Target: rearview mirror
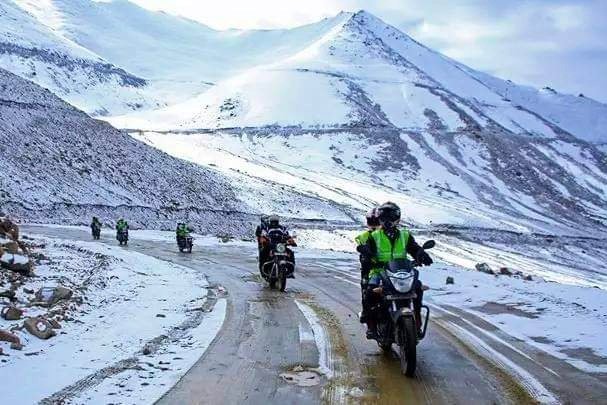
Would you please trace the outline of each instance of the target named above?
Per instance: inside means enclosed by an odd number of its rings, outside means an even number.
[[[425,250],[433,248],[435,245],[435,241],[433,240],[427,240],[422,246],[423,249]]]

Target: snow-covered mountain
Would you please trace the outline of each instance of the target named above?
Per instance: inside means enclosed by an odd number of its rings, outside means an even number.
[[[245,185],[238,185],[243,181],[234,176],[227,178],[215,170],[182,161],[144,144],[104,122],[93,119],[38,86],[0,68],[0,186],[0,210],[23,220],[68,223],[86,223],[93,214],[109,221],[125,215],[134,225],[167,228],[174,226],[174,221],[187,219],[204,231],[245,233],[250,230],[249,221],[261,211],[260,207],[282,202],[268,182],[250,182]],[[285,215],[308,218],[348,219],[347,215],[333,204],[298,194],[295,190],[291,198],[297,202],[297,209],[280,211]],[[246,201],[239,198],[236,193],[247,196]]]
[[[590,228],[604,232],[607,219],[607,158],[604,152],[607,135],[607,105],[585,98],[525,87],[478,72],[431,50],[367,12],[343,13],[315,24],[286,30],[216,31],[193,21],[139,8],[126,0],[95,2],[84,0],[12,0],[36,25],[49,32],[40,36],[15,30],[35,43],[56,37],[76,48],[146,81],[141,94],[148,99],[136,112],[119,115],[112,106],[100,109],[113,115],[105,118],[115,126],[131,129],[134,136],[177,157],[217,169],[230,179],[238,199],[247,200],[263,191],[274,193],[272,199],[251,198],[258,211],[269,211],[268,201],[287,212],[298,212],[300,198],[311,199],[304,210],[309,217],[318,202],[335,218],[343,218],[390,198],[402,204],[408,221],[419,224],[440,223],[541,231],[585,232]],[[91,101],[105,102],[83,89],[83,102],[73,102],[52,82],[46,87],[80,108]],[[120,101],[126,87],[112,84]],[[27,66],[27,57],[18,62]]]
[[[60,35],[56,30],[39,22],[35,17],[8,0],[0,2],[0,67],[33,81],[42,86],[49,89],[62,98],[92,114],[99,115],[118,114],[145,108],[156,108],[166,105],[149,95],[147,81],[124,70],[108,62],[89,50]]]
[[[604,142],[606,135],[607,106],[593,100],[519,86],[475,71],[429,49],[366,12],[344,13],[331,20],[332,27],[309,45],[280,60],[253,68],[224,80],[192,100],[157,111],[151,111],[109,119],[117,126],[142,130],[137,137],[172,154],[200,164],[213,164],[227,171],[244,171],[253,177],[267,177],[360,209],[389,198],[403,203],[408,220],[417,224],[444,223],[552,232],[604,228],[607,215],[607,158],[594,144]]]
[[[196,98],[151,115],[161,119],[163,127],[192,129],[201,128],[254,127],[272,124],[284,126],[297,125],[304,127],[373,126],[387,126],[407,130],[425,129],[432,120],[424,112],[428,109],[435,111],[448,130],[455,131],[468,126],[466,119],[484,127],[492,125],[513,133],[554,138],[553,124],[584,140],[596,143],[607,140],[607,106],[591,99],[559,94],[549,89],[538,90],[513,84],[473,70],[427,48],[366,12],[353,14],[343,13],[332,19],[321,22],[305,45],[297,44],[288,55],[277,53],[278,58],[270,58],[238,75],[230,76]],[[290,35],[302,39],[297,30],[311,30],[310,26],[291,30]],[[160,122],[152,124],[157,130]]]

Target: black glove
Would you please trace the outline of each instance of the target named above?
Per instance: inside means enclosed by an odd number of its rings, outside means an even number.
[[[420,250],[420,251],[417,256],[417,262],[424,266],[428,266],[434,263],[432,259],[424,250]]]
[[[364,244],[362,245],[358,245],[356,249],[362,255],[360,256],[370,257],[371,255],[371,250],[368,245]]]

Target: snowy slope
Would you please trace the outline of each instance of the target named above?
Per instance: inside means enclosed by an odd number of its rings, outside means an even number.
[[[570,96],[519,86],[472,70],[427,48],[366,12],[353,14],[345,13],[318,23],[314,31],[310,26],[288,30],[283,38],[294,41],[290,53],[274,52],[272,57],[261,58],[248,69],[235,76],[231,67],[221,72],[222,76],[230,76],[219,81],[215,87],[193,99],[158,113],[143,113],[132,123],[147,128],[217,128],[258,126],[265,124],[316,126],[371,125],[388,125],[403,129],[424,129],[432,123],[425,113],[426,109],[434,110],[449,130],[464,128],[472,122],[483,127],[492,126],[518,134],[552,138],[561,129],[590,142],[600,143],[607,139],[607,106],[587,98]],[[269,32],[254,32],[265,46],[281,47],[264,37]],[[201,48],[225,49],[222,43],[211,41]],[[250,49],[243,45],[239,60],[247,60]],[[221,60],[208,62],[212,69],[221,66]],[[302,35],[311,31],[317,32],[314,36]]]
[[[92,119],[84,113],[70,106],[49,92],[0,68],[0,210],[17,218],[49,222],[85,223],[95,214],[110,222],[123,215],[134,225],[152,227],[172,228],[176,220],[188,219],[205,231],[245,233],[251,229],[246,222],[267,208],[274,209],[285,197],[279,193],[263,192],[272,188],[270,183],[259,181],[246,184],[246,201],[235,194],[236,185],[244,182],[236,175],[227,178],[214,170],[197,166],[169,156],[134,139],[104,122]],[[313,218],[348,219],[347,215],[334,204],[293,192],[290,197],[295,206],[279,209],[279,213],[290,216]]]
[[[150,79],[191,80],[195,78],[212,82],[229,76],[240,70],[272,60],[278,60],[290,54],[297,49],[303,49],[335,24],[333,20],[340,20],[343,16],[293,30],[261,30],[243,31],[239,30],[217,31],[194,21],[160,12],[151,12],[125,0],[94,2],[87,0],[14,0],[20,6],[34,14],[42,23],[55,26],[62,35],[135,74]]]
[[[139,8],[128,1],[92,2],[85,0],[14,0],[40,24],[70,43],[147,79],[149,93],[170,105],[156,110],[144,105],[139,112],[105,118],[115,126],[130,129],[137,138],[173,155],[204,166],[213,166],[230,179],[238,196],[258,211],[268,211],[268,200],[276,208],[307,217],[316,217],[317,203],[326,204],[321,214],[343,219],[382,200],[393,199],[406,206],[407,220],[418,224],[442,223],[552,232],[583,232],[589,227],[604,231],[607,214],[607,163],[605,154],[607,106],[592,100],[523,87],[477,72],[429,49],[366,12],[342,13],[314,24],[287,30],[247,31],[217,31],[188,20]],[[272,198],[259,197],[271,192]]]
[[[431,120],[423,115],[427,107],[438,113],[447,128],[454,130],[465,126],[449,103],[454,103],[481,126],[494,125],[515,133],[546,137],[554,137],[553,124],[582,139],[605,144],[607,136],[607,106],[593,100],[523,87],[475,71],[427,48],[367,12],[342,13],[314,24],[286,30],[217,31],[190,20],[144,9],[126,0],[94,2],[89,0],[11,0],[48,32],[81,51],[90,53],[146,80],[145,92],[148,102],[138,102],[135,109],[142,111],[152,109],[158,104],[185,103],[155,115],[152,126],[199,128],[247,127],[274,124],[282,125],[323,126],[388,124],[401,128],[425,128]],[[34,43],[46,44],[40,37],[18,28]],[[102,111],[117,115],[110,102],[102,100],[98,104],[110,104]],[[143,113],[144,122],[134,120],[142,126],[152,118]],[[83,108],[84,101],[78,100],[77,106]],[[119,87],[119,95],[128,93]]]
[[[263,177],[361,210],[385,199],[394,199],[404,205],[408,221],[420,224],[441,223],[551,232],[585,232],[590,227],[605,230],[607,215],[607,161],[604,153],[588,142],[605,139],[604,117],[607,106],[588,99],[559,95],[544,96],[533,89],[509,85],[509,100],[502,94],[501,81],[478,73],[430,50],[367,13],[361,12],[333,21],[334,26],[306,48],[271,64],[255,67],[221,82],[206,92],[186,102],[165,109],[111,118],[110,122],[123,128],[144,129],[135,136],[169,153],[203,165],[213,164],[226,172],[243,171],[253,178]]]
[[[142,108],[158,108],[166,105],[150,93],[146,80],[132,74],[106,61],[93,52],[58,34],[56,30],[39,22],[36,18],[19,7],[10,0],[0,2],[0,67],[31,80],[44,87],[48,88],[65,100],[87,112],[98,115],[118,114],[135,111]]]

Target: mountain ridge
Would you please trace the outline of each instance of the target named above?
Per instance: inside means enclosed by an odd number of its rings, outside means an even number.
[[[150,40],[150,31],[179,33],[185,25],[170,26],[174,18],[133,7],[161,26],[143,26],[135,21],[126,31],[120,24],[109,27],[103,25],[114,18],[109,8],[97,4],[91,12],[84,1],[62,0],[54,5],[81,4],[84,9],[60,10],[62,27],[70,27],[70,40],[83,44],[82,38],[99,38],[99,30],[117,29],[107,43],[114,53],[105,53],[99,43],[93,46],[105,59],[121,67],[137,54],[137,68],[156,72],[147,89],[167,107],[142,105],[139,112],[103,117],[116,127],[132,129],[131,136],[178,158],[218,171],[227,178],[239,200],[251,200],[256,212],[280,208],[300,216],[315,217],[314,210],[345,220],[384,200],[395,200],[404,207],[406,221],[415,225],[441,224],[508,229],[530,232],[582,233],[589,228],[604,233],[607,225],[607,158],[600,146],[607,132],[607,105],[587,99],[531,89],[483,74],[428,48],[368,12],[342,13],[321,22],[287,30],[251,31],[216,31],[196,28],[188,36],[208,39],[208,43],[178,43],[176,34]],[[177,56],[165,64],[158,64],[158,58],[166,58],[171,47]],[[109,13],[103,24],[95,17],[97,9]],[[156,49],[159,55],[151,56],[145,49]],[[272,198],[259,198],[260,193],[272,193]],[[129,55],[130,49],[141,49],[141,53]],[[212,84],[200,84],[212,77]]]

